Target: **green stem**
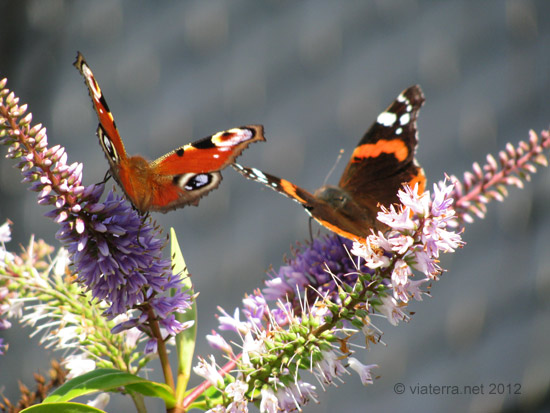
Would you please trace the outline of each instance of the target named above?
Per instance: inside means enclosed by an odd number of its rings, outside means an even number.
[[[136,411],[139,413],[147,413],[147,408],[146,408],[144,400],[143,395],[133,392],[129,392],[129,394],[133,401],[135,406],[136,406]]]
[[[175,389],[175,385],[173,376],[169,361],[165,343],[162,336],[158,322],[152,308],[150,306],[148,309],[149,322],[153,336],[157,341],[157,349],[163,372],[165,383],[169,386],[174,390]]]

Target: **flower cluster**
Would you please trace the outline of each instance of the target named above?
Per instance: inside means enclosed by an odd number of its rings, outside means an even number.
[[[447,229],[455,218],[451,193],[454,187],[443,182],[434,186],[433,198],[429,192],[418,194],[416,188],[406,187],[398,193],[401,205],[382,209],[377,218],[391,229],[387,232],[370,235],[364,242],[352,242],[333,236],[317,239],[300,251],[266,281],[266,287],[243,299],[243,306],[231,315],[221,309],[219,330],[236,332],[242,339],[240,357],[236,356],[228,342],[218,333],[207,336],[211,345],[225,352],[228,357],[236,362],[239,375],[236,382],[245,393],[229,403],[212,406],[212,411],[230,411],[244,397],[249,401],[259,401],[261,411],[291,411],[316,398],[314,385],[301,379],[301,371],[310,371],[322,387],[335,383],[351,369],[358,373],[363,384],[370,384],[373,380],[372,370],[376,365],[361,363],[347,345],[350,337],[362,330],[368,341],[376,341],[376,328],[369,322],[372,313],[384,314],[393,325],[406,317],[403,309],[411,298],[421,299],[423,284],[430,280],[436,280],[442,271],[438,263],[439,253],[452,252],[463,244],[460,235]],[[229,386],[216,369],[215,361],[212,356],[206,369],[204,360],[196,371],[218,388]],[[422,278],[414,279],[415,273],[423,274]]]
[[[68,371],[68,379],[98,368],[118,368],[125,371],[136,372],[148,360],[135,351],[138,343],[145,335],[134,327],[116,335],[110,333],[113,327],[128,317],[120,316],[108,322],[101,314],[106,308],[106,303],[92,303],[91,294],[82,294],[78,284],[71,282],[74,278],[69,269],[68,251],[63,248],[59,249],[54,258],[50,259],[54,249],[41,240],[36,241],[32,237],[29,244],[20,255],[6,252],[4,244],[0,241],[0,255],[9,256],[0,266],[0,308],[2,313],[10,318],[18,318],[22,324],[29,326],[33,329],[32,336],[41,334],[40,341],[46,348],[53,347],[64,352],[65,358],[63,363]],[[0,236],[5,242],[9,237],[9,226],[5,224],[0,227]],[[3,320],[2,326],[9,326],[9,321]]]
[[[434,185],[432,197],[429,192],[418,194],[415,188],[406,187],[398,194],[401,205],[382,209],[377,218],[391,230],[372,234],[361,242],[352,242],[334,235],[320,238],[294,252],[294,256],[265,282],[266,287],[243,299],[243,306],[231,315],[221,309],[219,330],[236,332],[242,340],[241,353],[237,355],[222,335],[215,333],[207,337],[212,347],[223,351],[236,366],[245,396],[250,401],[259,401],[261,411],[293,411],[314,397],[314,386],[301,380],[299,372],[304,369],[312,372],[322,386],[332,383],[350,369],[357,371],[364,385],[371,383],[373,365],[365,365],[354,358],[347,342],[359,329],[365,336],[367,344],[379,342],[380,330],[371,323],[371,314],[377,313],[386,317],[392,325],[409,318],[404,309],[411,299],[421,300],[430,281],[437,281],[443,270],[439,264],[440,253],[452,252],[463,245],[460,234],[452,229],[472,220],[471,213],[483,218],[489,200],[503,200],[509,185],[521,186],[538,165],[548,165],[543,151],[550,147],[550,132],[542,131],[540,140],[531,130],[529,143],[520,142],[517,148],[509,145],[499,154],[500,167],[490,154],[487,165],[474,164],[474,173],[466,173],[462,182],[453,176],[448,184],[444,181]],[[221,412],[231,411],[235,404],[226,402],[212,407],[212,411]],[[219,376],[214,385],[220,388],[227,385],[228,379],[221,385]],[[215,372],[213,357],[210,371]]]
[[[386,235],[380,233],[368,236],[365,243],[355,242],[351,252],[355,255],[364,259],[366,267],[383,270],[393,265],[390,278],[391,282],[390,287],[393,292],[393,299],[406,303],[413,297],[420,301],[421,297],[420,286],[424,283],[436,278],[443,271],[438,264],[440,252],[453,252],[459,247],[463,245],[460,234],[446,229],[454,224],[456,214],[452,208],[453,200],[450,195],[453,189],[453,185],[448,186],[443,182],[438,185],[434,185],[434,197],[430,198],[429,192],[418,195],[416,190],[407,186],[397,194],[402,204],[397,208],[392,205],[389,209],[382,207],[382,211],[378,215],[378,220],[389,226],[392,230]],[[425,278],[418,280],[412,280],[413,270],[424,274]],[[392,301],[387,299],[385,306],[391,305]],[[390,321],[397,322],[393,317],[387,317]]]
[[[451,180],[456,184],[451,197],[456,201],[454,206],[459,223],[465,222],[469,223],[473,222],[472,214],[483,219],[487,211],[486,204],[492,200],[503,201],[508,193],[507,186],[514,186],[522,188],[524,181],[530,179],[530,174],[536,173],[536,166],[548,166],[548,161],[543,151],[550,148],[550,132],[546,130],[541,132],[540,142],[536,133],[531,129],[528,142],[520,141],[516,148],[508,142],[505,150],[499,152],[499,163],[491,154],[487,155],[487,164],[480,166],[477,162],[473,164],[473,172],[465,172],[462,181],[451,175]]]
[[[296,305],[300,303],[294,302],[297,297],[298,290],[304,295],[303,300],[311,304],[316,301],[319,295],[329,298],[331,301],[338,302],[338,284],[331,274],[339,274],[341,281],[351,285],[357,281],[357,262],[352,257],[349,252],[353,244],[351,240],[335,236],[324,236],[313,240],[308,247],[304,248],[285,264],[279,268],[278,272],[267,274],[271,278],[265,282],[266,287],[262,291],[264,297],[268,300],[275,301],[280,299],[292,302]]]
[[[160,229],[149,220],[145,220],[121,197],[109,193],[104,202],[100,200],[105,185],[82,186],[82,165],[78,163],[68,164],[64,148],[58,145],[49,148],[45,129],[41,125],[29,126],[33,117],[29,114],[23,117],[28,105],[19,105],[19,99],[6,89],[6,79],[0,81],[0,143],[8,146],[7,158],[21,159],[17,165],[24,175],[23,181],[31,184],[30,189],[38,193],[38,203],[52,208],[46,215],[62,226],[56,236],[67,248],[78,280],[94,298],[109,303],[104,313],[111,319],[123,314],[128,318],[115,327],[115,332],[134,327],[140,328],[151,337],[155,336],[151,330],[158,330],[158,323],[168,336],[176,334],[189,326],[176,320],[174,313],[185,311],[190,305],[191,297],[182,285],[179,275],[172,274],[170,261],[162,258],[162,252],[165,242],[160,239]],[[166,337],[155,337],[148,348],[153,351],[157,342]],[[163,294],[169,290],[173,290],[169,298]]]

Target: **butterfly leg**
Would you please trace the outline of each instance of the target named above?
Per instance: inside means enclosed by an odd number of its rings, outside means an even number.
[[[110,170],[108,170],[105,175],[102,181],[98,183],[98,185],[105,184],[111,177],[111,175]]]
[[[310,215],[309,220],[309,228],[310,242],[313,243],[312,226],[313,219]]]

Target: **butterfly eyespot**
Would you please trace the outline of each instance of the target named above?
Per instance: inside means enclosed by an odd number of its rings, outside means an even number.
[[[210,175],[208,174],[197,174],[187,181],[186,186],[185,184],[185,189],[190,190],[194,190],[205,186],[209,184],[210,182]]]
[[[227,147],[231,147],[238,144],[252,140],[255,136],[254,130],[247,128],[234,128],[229,130],[216,134],[212,136],[211,141],[216,147],[220,148]]]
[[[213,181],[213,174],[207,173],[202,173],[198,174],[194,173],[185,173],[187,174],[178,175],[174,176],[173,181],[174,184],[187,191],[194,191],[210,185]]]
[[[111,161],[115,163],[119,163],[119,157],[117,151],[113,145],[111,140],[104,130],[102,125],[99,125],[97,131],[98,136],[101,144],[105,152]]]

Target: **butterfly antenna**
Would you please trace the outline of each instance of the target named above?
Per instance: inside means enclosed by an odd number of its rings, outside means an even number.
[[[329,171],[323,183],[323,186],[325,186],[329,178],[332,174],[340,161],[344,153],[344,149],[340,149],[339,154],[335,162],[332,167]]]

